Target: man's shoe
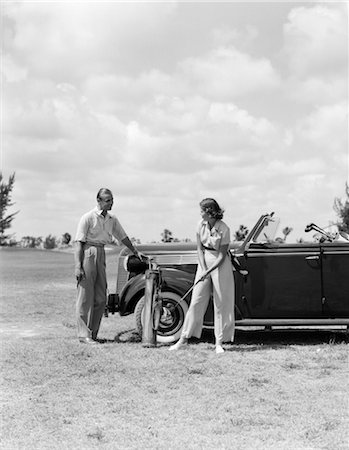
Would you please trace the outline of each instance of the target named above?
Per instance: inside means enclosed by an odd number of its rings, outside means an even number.
[[[80,339],[79,337],[79,342],[82,343],[95,345],[99,344],[96,341],[89,337],[81,337]]]

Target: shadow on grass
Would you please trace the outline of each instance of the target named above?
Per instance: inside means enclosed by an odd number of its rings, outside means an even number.
[[[282,329],[244,330],[236,330],[234,342],[231,347],[226,349],[229,351],[239,351],[239,346],[243,346],[244,351],[249,350],[248,345],[253,346],[250,350],[252,351],[257,349],[256,346],[262,346],[267,349],[270,348],[280,348],[292,345],[305,345],[303,346],[326,344],[337,344],[348,343],[348,334],[346,330],[342,330],[296,329]],[[201,338],[201,342],[214,343],[214,334],[213,330],[204,330]]]
[[[125,330],[120,332],[115,335],[114,339],[105,339],[101,338],[100,340],[98,337],[97,342],[101,344],[122,344],[139,343],[141,342],[141,338],[137,332],[133,329],[129,330]]]
[[[262,346],[267,349],[270,348],[280,348],[292,345],[305,345],[303,346],[326,344],[337,344],[348,343],[349,334],[346,330],[342,330],[296,329],[283,329],[243,330],[237,329],[235,335],[235,341],[231,345],[227,344],[226,351],[253,351],[258,349]],[[118,332],[113,339],[97,339],[100,344],[138,344],[142,342],[141,336],[133,329]],[[214,331],[211,329],[204,329],[200,339],[194,338],[190,339],[190,344],[195,345],[205,343],[214,345]],[[158,343],[157,347],[168,346],[167,344]]]

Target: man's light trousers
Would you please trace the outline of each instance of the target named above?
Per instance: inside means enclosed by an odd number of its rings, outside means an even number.
[[[85,244],[84,249],[84,256],[83,267],[85,272],[86,278],[81,281],[78,286],[76,309],[78,337],[89,337],[95,339],[97,336],[103,314],[105,309],[107,285],[106,274],[105,254],[104,247]]]

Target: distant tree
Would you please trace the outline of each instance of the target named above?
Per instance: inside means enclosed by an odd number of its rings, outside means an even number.
[[[55,236],[51,236],[51,234],[47,236],[44,241],[44,248],[47,249],[53,249],[57,247],[57,240]]]
[[[62,239],[61,241],[63,245],[69,245],[69,244],[71,240],[71,235],[67,232],[62,235]]]
[[[8,183],[4,182],[2,172],[0,172],[0,245],[6,245],[6,241],[12,237],[4,232],[10,228],[15,215],[19,212],[17,211],[6,216],[6,210],[15,203],[11,203],[11,196],[14,185],[15,179],[15,173],[10,175]]]
[[[23,236],[21,240],[21,246],[25,248],[30,247],[30,245],[31,241],[29,236]]]
[[[141,243],[140,239],[133,237],[130,239],[132,243],[136,245],[140,245]]]
[[[43,238],[41,237],[36,237],[35,240],[35,247],[40,247],[43,243]]]
[[[337,224],[339,231],[343,231],[347,233],[349,233],[349,185],[347,182],[346,184],[345,191],[346,195],[346,199],[343,201],[339,198],[335,198],[334,203],[334,209],[340,220]]]
[[[237,241],[243,241],[248,234],[248,232],[249,232],[247,227],[243,225],[240,225],[238,230],[234,232],[234,240]]]
[[[174,240],[173,236],[171,231],[167,229],[163,229],[165,230],[161,233],[162,238],[161,241],[166,243],[171,242]]]
[[[27,236],[23,236],[21,240],[21,246],[27,248],[35,248],[39,247],[42,243],[43,241],[42,237]]]

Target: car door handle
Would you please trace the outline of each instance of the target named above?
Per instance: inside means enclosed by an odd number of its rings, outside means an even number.
[[[319,260],[319,256],[309,256],[304,259],[308,260]]]

